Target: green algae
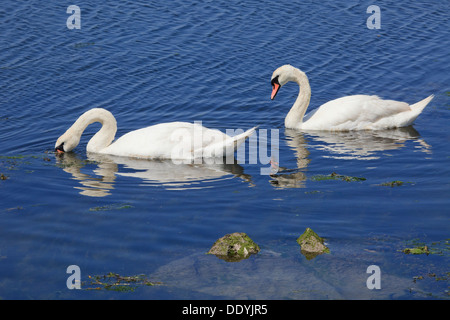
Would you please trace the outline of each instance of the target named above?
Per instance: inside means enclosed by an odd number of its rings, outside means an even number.
[[[388,186],[390,187],[401,186],[405,183],[402,181],[394,180],[396,181],[386,182],[379,185],[382,186]]]
[[[401,186],[407,183],[410,184],[414,183],[412,182],[405,182],[398,180],[393,180],[395,181],[385,182],[378,185],[379,186],[396,187]]]
[[[79,49],[79,48],[83,48],[91,46],[94,46],[95,44],[95,42],[86,42],[82,43],[78,43],[74,44],[74,46],[72,47]]]
[[[407,243],[407,247],[399,251],[406,254],[418,255],[423,254],[430,255],[430,254],[442,256],[447,256],[450,252],[450,238],[442,241],[435,241],[430,244],[426,244],[418,239],[413,239]]]
[[[138,287],[143,286],[150,286],[161,285],[161,282],[156,282],[150,281],[144,274],[132,276],[122,276],[116,273],[109,272],[105,275],[100,275],[88,276],[89,281],[83,283],[83,288],[87,290],[105,290],[123,292],[131,292],[135,291]]]
[[[125,204],[116,204],[100,206],[93,207],[88,210],[90,211],[106,211],[117,210],[121,210],[133,208],[134,207],[129,204]]]
[[[407,248],[403,249],[402,252],[406,254],[430,254],[430,252],[427,246],[419,246],[421,247]]]
[[[422,280],[426,278],[426,277],[431,278],[436,281],[448,281],[450,278],[450,272],[446,272],[445,274],[438,275],[435,273],[428,273],[425,275],[414,276],[413,279],[414,284],[417,280]]]
[[[425,286],[425,288],[433,288],[437,286],[441,287],[443,291],[437,292],[434,290],[431,292],[427,290],[420,289],[416,286],[410,289],[410,293],[418,294],[429,298],[438,299],[450,299],[450,290],[445,285],[450,279],[450,272],[446,272],[438,274],[434,272],[427,272],[422,274],[411,277],[414,284],[421,282],[421,286]]]
[[[365,179],[367,178],[359,177],[349,176],[338,174],[334,172],[333,172],[329,175],[316,175],[311,177],[310,179],[314,181],[318,181],[335,180],[340,180],[348,182],[359,182],[367,180]]]

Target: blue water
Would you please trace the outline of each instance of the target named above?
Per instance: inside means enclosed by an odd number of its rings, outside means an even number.
[[[449,5],[444,1],[377,1],[381,11],[381,29],[368,29],[366,9],[372,1],[109,1],[104,4],[82,0],[74,2],[48,1],[3,1],[0,10],[0,172],[5,179],[0,180],[0,299],[438,299],[448,299],[450,156],[450,59]],[[222,130],[258,126],[258,138],[263,130],[279,133],[278,154],[279,172],[271,176],[259,174],[268,164],[244,162],[226,165],[174,165],[169,161],[141,161],[115,158],[101,159],[86,154],[86,144],[100,125],[89,126],[76,150],[59,158],[52,151],[56,140],[82,113],[96,106],[111,110],[118,122],[118,137],[130,131],[161,122],[178,121],[201,121],[205,126]],[[270,101],[270,76],[275,69],[287,62],[307,72],[312,89],[311,110],[329,100],[352,94],[375,94],[384,98],[414,103],[434,93],[435,97],[412,126],[402,130],[356,133],[304,133],[284,129],[284,118],[299,91],[294,83],[284,86],[274,101]],[[218,237],[234,232],[245,232],[262,248],[259,254],[233,264],[205,254]],[[89,290],[89,276],[111,273],[127,276],[143,274],[160,286],[139,286],[133,291]],[[301,254],[296,240],[308,226],[324,238],[331,252],[308,260]],[[81,29],[68,29],[66,8],[73,3],[81,8]],[[69,290],[66,285],[69,265],[80,266],[82,290]],[[381,271],[381,289],[368,290],[366,283],[369,265],[378,265]],[[440,254],[406,255],[400,251],[418,242],[426,244]],[[316,179],[333,173],[366,179],[352,182]],[[405,183],[389,188],[380,184],[397,180]]]

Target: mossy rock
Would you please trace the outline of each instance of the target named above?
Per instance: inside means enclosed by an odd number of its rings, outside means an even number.
[[[241,260],[246,259],[253,254],[257,254],[260,250],[259,246],[245,233],[237,233],[228,234],[221,238],[217,240],[208,252],[208,254],[212,254],[228,262],[236,262]]]
[[[320,237],[311,229],[307,228],[303,234],[297,239],[297,243],[301,246],[301,252],[308,260],[312,259],[318,255],[325,253],[330,253],[329,248],[324,245],[324,239]]]

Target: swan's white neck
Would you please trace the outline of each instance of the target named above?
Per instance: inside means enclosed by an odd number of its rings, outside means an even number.
[[[303,122],[303,118],[307,109],[309,105],[311,94],[311,88],[307,77],[305,73],[295,68],[292,73],[288,81],[296,82],[299,86],[299,93],[297,98],[295,102],[291,108],[285,119],[285,127],[290,128],[300,129]]]
[[[108,111],[104,109],[99,108],[95,108],[86,112],[77,119],[77,120],[67,132],[69,132],[77,138],[80,139],[82,134],[87,127],[91,124],[95,122],[100,122],[102,125],[101,129],[94,135],[88,143],[87,148],[87,152],[98,152],[103,149],[109,146],[114,139],[117,128],[117,123],[113,115]]]

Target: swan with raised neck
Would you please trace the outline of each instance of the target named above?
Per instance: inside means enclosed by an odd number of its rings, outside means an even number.
[[[304,72],[290,65],[283,65],[274,71],[271,78],[272,90],[271,99],[273,100],[282,86],[291,81],[296,82],[299,86],[299,93],[297,98],[287,115],[285,119],[285,127],[289,128],[307,130],[325,130],[338,131],[361,130],[371,130],[386,129],[410,126],[434,96],[432,95],[414,104],[410,105],[408,103],[390,100],[385,100],[373,95],[357,95],[347,96],[330,101],[304,116],[309,105],[311,96],[311,89],[308,78]]]

